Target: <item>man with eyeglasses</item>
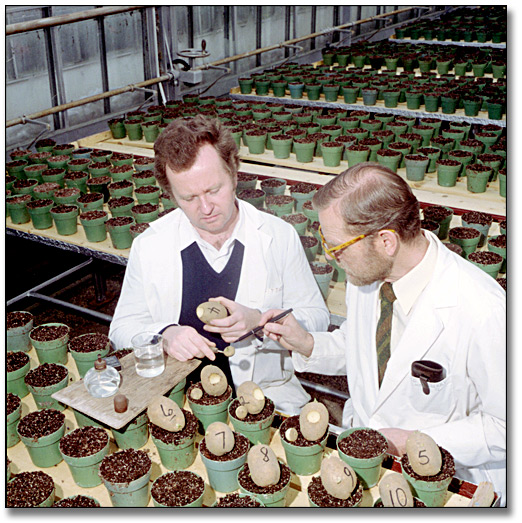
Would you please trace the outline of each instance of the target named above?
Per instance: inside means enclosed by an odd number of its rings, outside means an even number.
[[[443,245],[433,233],[421,229],[419,203],[406,182],[392,171],[375,163],[362,163],[350,168],[323,186],[314,196],[313,205],[318,210],[325,255],[332,258],[346,271],[347,281],[346,295],[347,317],[340,329],[331,333],[304,331],[290,314],[279,325],[268,320],[280,311],[268,311],[261,319],[265,334],[291,350],[296,370],[334,375],[347,374],[351,398],[344,407],[343,426],[367,426],[381,431],[387,438],[390,452],[399,456],[404,453],[407,437],[415,430],[423,431],[454,456],[459,478],[474,482],[491,481],[499,494],[505,490],[506,442],[506,295],[501,286],[490,276]]]

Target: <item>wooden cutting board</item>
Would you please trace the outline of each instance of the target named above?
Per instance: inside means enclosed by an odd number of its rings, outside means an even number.
[[[146,409],[150,401],[156,396],[166,394],[196,368],[200,365],[201,361],[196,359],[185,362],[180,362],[171,357],[166,356],[166,364],[164,372],[160,375],[153,378],[144,378],[136,375],[134,355],[130,353],[119,360],[123,369],[120,372],[122,378],[118,392],[125,395],[128,399],[129,408],[123,413],[115,413],[113,401],[115,396],[104,398],[95,398],[90,395],[85,387],[83,379],[78,380],[67,387],[53,394],[53,398],[94,419],[114,429],[120,429]]]

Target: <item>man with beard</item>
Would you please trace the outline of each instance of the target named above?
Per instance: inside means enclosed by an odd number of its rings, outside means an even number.
[[[490,481],[500,494],[505,490],[506,348],[506,293],[493,278],[444,246],[434,234],[421,229],[418,201],[405,181],[391,170],[374,163],[362,163],[352,167],[326,184],[314,195],[313,204],[318,211],[326,256],[334,258],[347,273],[346,297],[347,318],[339,330],[329,333],[304,331],[290,314],[281,324],[268,323],[264,333],[291,351],[296,370],[334,375],[347,374],[350,396],[343,414],[343,426],[365,426],[380,430],[387,438],[390,452],[399,456],[405,452],[405,443],[412,431],[419,430],[427,434],[455,457],[457,477],[473,482]],[[260,324],[267,323],[278,311],[264,313]]]

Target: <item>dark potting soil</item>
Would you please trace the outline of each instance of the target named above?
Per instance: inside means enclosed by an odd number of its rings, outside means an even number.
[[[6,371],[11,372],[15,371],[25,366],[30,360],[29,356],[25,352],[21,351],[11,351],[6,353]]]
[[[54,482],[51,476],[41,471],[36,471],[32,472],[24,472],[17,474],[15,478],[6,484],[6,507],[35,507],[47,499],[53,491],[54,487]]]
[[[308,219],[304,214],[300,213],[293,213],[295,214],[283,215],[281,218],[288,223],[293,224],[298,224],[306,222]]]
[[[368,146],[377,145],[382,143],[379,139],[375,138],[366,138],[362,140],[360,140],[359,144],[362,145]],[[334,143],[332,142],[331,142],[329,143]]]
[[[239,192],[238,197],[239,199],[254,198],[258,198],[263,196],[266,194],[260,189],[246,189]]]
[[[317,132],[316,133],[312,133],[308,135],[309,138],[316,142],[328,140],[330,137],[329,133]],[[343,141],[344,138],[348,138],[349,140],[353,137],[348,137],[344,135],[339,136],[335,139],[338,141]],[[352,139],[356,140],[356,137]]]
[[[401,154],[400,151],[396,151],[391,149],[381,149],[377,151],[377,155],[382,156],[386,156],[395,157],[400,155]]]
[[[263,408],[260,412],[256,414],[252,414],[248,413],[246,417],[240,421],[247,423],[255,423],[266,419],[271,416],[274,412],[275,408],[273,401],[269,398],[265,398],[265,404]],[[240,419],[234,414],[236,410],[241,404],[238,399],[234,399],[231,404],[230,410],[231,416],[236,419]]]
[[[143,204],[139,204],[134,206],[131,211],[135,214],[146,214],[151,213],[158,210],[159,208],[159,204],[145,203]]]
[[[484,225],[485,226],[490,225],[493,221],[493,216],[487,213],[482,212],[478,211],[471,211],[464,213],[461,217],[462,221],[468,223]]]
[[[313,274],[327,274],[333,271],[333,266],[329,265],[330,264],[322,265],[318,265],[314,263],[310,263],[310,266]]]
[[[318,241],[315,237],[309,236],[300,236],[300,240],[303,246],[303,248],[311,248],[315,247],[318,243]]]
[[[439,152],[439,149],[431,147],[421,147],[417,149],[417,153],[427,156],[431,154],[435,154],[435,153]]]
[[[497,278],[496,280],[507,293],[507,279],[504,277],[500,277],[502,278]]]
[[[12,393],[8,393],[6,397],[6,415],[9,415],[15,411],[21,404],[21,400],[16,394]]]
[[[13,158],[13,159],[17,157],[24,156],[31,153],[31,151],[29,150],[25,150],[17,149],[19,150],[15,150],[10,153],[11,158]]]
[[[117,166],[113,166],[109,168],[110,173],[122,173],[129,172],[134,170],[132,166],[131,165],[123,164],[125,165]]]
[[[493,138],[497,135],[495,133],[487,132],[475,132],[474,136],[476,137],[489,138]]]
[[[131,225],[130,230],[132,232],[136,234],[139,234],[143,232],[150,227],[150,224],[148,223],[138,223],[140,224],[135,224]]]
[[[181,431],[177,432],[169,431],[149,422],[149,426],[153,437],[167,444],[178,444],[184,439],[192,437],[197,431],[199,423],[198,419],[189,411],[181,409],[185,417],[185,426]]]
[[[317,187],[313,184],[305,182],[300,182],[295,184],[290,187],[290,192],[293,193],[297,193],[308,194],[312,192],[316,191]]]
[[[226,461],[230,461],[238,458],[246,454],[250,448],[250,444],[248,439],[240,433],[234,432],[234,439],[235,441],[233,449],[229,452],[224,454],[221,456],[217,456],[209,451],[206,445],[205,437],[202,439],[199,445],[199,449],[200,453],[210,460],[215,461],[221,462]]]
[[[497,238],[492,238],[489,240],[489,244],[495,247],[500,248],[502,249],[507,247],[507,237],[505,234],[501,234],[496,237]]]
[[[456,227],[449,230],[449,236],[458,239],[471,239],[475,238],[481,234],[478,230],[468,227]]]
[[[120,197],[112,198],[108,201],[108,205],[110,209],[128,205],[134,202],[134,199],[130,197],[126,196],[122,196]]]
[[[8,312],[6,316],[6,329],[12,329],[24,326],[28,323],[33,319],[33,315],[29,312],[17,311],[12,312]]]
[[[60,168],[54,168],[50,169],[47,169],[42,172],[42,176],[52,176],[57,175],[63,172],[65,172],[64,169]]]
[[[453,150],[455,151],[451,151],[451,157],[462,158],[468,158],[474,155],[473,154],[471,151],[457,150]]]
[[[422,476],[415,473],[411,467],[407,454],[403,454],[401,458],[401,465],[404,471],[415,479],[419,479],[425,481],[440,481],[454,476],[455,472],[455,464],[452,455],[445,449],[439,446],[442,457],[442,462],[441,471],[437,474],[433,476]]]
[[[77,210],[77,207],[73,205],[63,204],[59,205],[58,205],[52,209],[52,212],[56,214],[68,213]]]
[[[437,222],[430,220],[421,220],[421,228],[426,230],[433,231],[437,230],[439,228],[439,224]]]
[[[305,144],[310,143],[314,143],[314,140],[308,136],[304,136],[302,137],[294,138],[294,143]],[[292,190],[291,191],[292,193]]]
[[[344,147],[344,145],[342,142],[336,141],[326,141],[322,143],[323,146],[327,148],[333,148]]]
[[[449,145],[449,144],[454,142],[455,141],[451,138],[447,138],[440,136],[438,136],[431,139],[431,142],[434,144],[440,145],[441,147]]]
[[[103,194],[99,193],[87,193],[89,194],[84,194],[79,197],[77,201],[80,203],[86,203],[84,204],[96,202],[102,199],[103,199]]]
[[[425,219],[440,222],[452,214],[451,210],[445,207],[436,205],[432,205],[423,209],[423,214]]]
[[[437,166],[438,165],[449,166],[454,166],[454,167],[458,166],[461,162],[455,160],[447,159],[440,159],[436,161]]]
[[[370,117],[370,113],[369,111],[359,110],[354,110],[350,112],[350,116],[352,117],[356,117],[363,116]]]
[[[241,470],[238,475],[238,481],[240,486],[249,492],[256,494],[270,494],[278,492],[286,486],[290,480],[291,473],[290,469],[286,464],[279,462],[280,468],[280,480],[274,485],[270,485],[263,487],[258,486],[252,479],[249,470],[248,464],[245,463],[244,467]]]
[[[68,371],[65,366],[54,363],[43,363],[28,372],[24,379],[26,384],[35,387],[43,387],[53,385],[58,383],[65,379],[68,375]]]
[[[238,181],[240,181],[244,182],[257,180],[257,175],[250,174],[246,173],[238,173],[237,177]]]
[[[99,427],[89,426],[86,426],[76,429],[70,432],[61,438],[59,445],[60,451],[64,454],[68,456],[77,458],[89,456],[102,450],[107,444],[109,440],[109,436],[105,429]]]
[[[498,172],[498,174],[507,175],[507,169],[503,168],[504,169],[499,169]]]
[[[324,437],[324,435],[320,438],[316,440],[310,441],[304,438],[300,430],[299,415],[295,415],[287,418],[283,422],[280,427],[280,434],[282,439],[291,444],[296,446],[303,447],[307,447],[319,444]],[[291,442],[287,440],[286,435],[286,431],[290,428],[295,428],[297,432],[298,436],[296,440]]]
[[[322,127],[323,130],[330,131],[337,131],[342,129],[343,128],[339,125],[335,124],[329,124],[331,125],[326,125]]]
[[[310,200],[308,200],[303,203],[303,209],[310,210],[314,210],[312,201]]]
[[[89,168],[92,169],[103,169],[108,168],[110,169],[112,164],[108,161],[105,161],[101,162],[93,162],[90,166]]]
[[[70,197],[75,195],[80,194],[80,190],[77,188],[65,188],[55,191],[54,196],[57,198],[63,198]]]
[[[349,146],[347,149],[347,151],[368,151],[369,149],[369,147],[364,145],[357,145],[356,144]]]
[[[95,508],[100,507],[99,503],[95,499],[82,495],[75,495],[77,496],[65,498],[54,503],[52,508]]]
[[[158,218],[160,218],[171,212],[175,211],[176,209],[172,207],[172,208],[165,209],[158,214]],[[136,224],[139,225],[145,225],[149,226],[148,222],[144,224]],[[141,232],[143,232],[142,230]]]
[[[53,149],[55,151],[60,151],[64,150],[75,149],[74,145],[69,143],[70,144],[63,144],[55,145]]]
[[[307,490],[312,501],[317,505],[321,507],[332,507],[343,508],[352,507],[360,502],[362,498],[363,492],[358,482],[354,490],[347,499],[343,499],[337,498],[329,494],[324,487],[320,476],[315,476],[310,483]]]
[[[112,351],[108,354],[111,356],[115,356],[119,359],[120,359],[129,354],[133,353],[133,349],[129,348],[123,348],[125,349],[120,349],[116,351],[112,352]]]
[[[135,221],[132,217],[124,216],[121,217],[114,217],[107,220],[106,224],[107,228],[122,226],[131,224]]]
[[[309,225],[309,229],[314,231],[318,231],[320,224],[318,221],[314,221]]]
[[[388,445],[386,438],[379,433],[379,432],[372,429],[362,429],[354,432],[339,441],[338,446],[341,451],[350,456],[363,459],[376,457],[387,451]]]
[[[42,409],[42,410],[29,413],[20,420],[18,427],[19,434],[25,437],[37,440],[42,437],[52,434],[61,428],[65,421],[65,415],[61,412],[55,409]]]
[[[36,179],[26,179],[24,180],[17,180],[12,186],[16,189],[23,189],[31,187],[37,184],[38,183]]]
[[[262,129],[253,129],[246,132],[247,137],[248,136],[262,136],[266,135],[267,131]]]
[[[411,146],[409,143],[403,142],[393,142],[388,145],[390,149],[399,151],[410,150]]]
[[[70,172],[65,175],[65,179],[74,181],[83,179],[84,178],[89,176],[87,172],[83,171],[78,171],[80,172]]]
[[[462,247],[456,244],[449,242],[443,242],[443,243],[447,248],[455,253],[460,256],[462,256],[463,251]]]
[[[144,185],[135,189],[135,193],[138,194],[150,194],[158,192],[159,194],[160,189],[158,186],[152,185]]]
[[[136,450],[131,448],[119,451],[108,455],[104,457],[100,465],[100,476],[104,479],[112,483],[128,483],[141,477],[148,473],[151,468],[152,463],[148,454],[142,450]]]
[[[463,146],[467,147],[478,148],[483,146],[482,142],[478,141],[480,140],[473,139],[470,139],[466,140],[462,140],[460,143],[461,147]]]
[[[75,352],[87,353],[104,350],[111,341],[107,335],[100,333],[89,333],[71,339],[69,342],[69,349]],[[93,211],[97,213],[102,211]]]
[[[56,340],[65,336],[69,333],[69,327],[65,325],[42,325],[37,327],[31,331],[30,338],[36,341],[49,341]]]
[[[30,194],[22,194],[24,195],[19,195],[11,197],[8,202],[15,204],[28,203],[32,198]]]
[[[228,385],[226,392],[219,396],[212,396],[206,393],[202,386],[200,381],[191,385],[187,390],[186,394],[190,401],[196,404],[201,405],[213,405],[221,403],[228,399],[232,393],[232,388]],[[200,389],[203,394],[202,397],[196,400],[190,396],[191,393],[194,388]]]
[[[286,134],[294,138],[294,139],[297,137],[301,137],[306,135],[306,131],[303,129],[288,129],[290,130],[286,131]]]
[[[132,182],[128,180],[119,180],[121,181],[112,182],[109,187],[112,189],[125,189],[130,187],[134,185],[133,184]]]
[[[289,204],[294,202],[294,198],[292,196],[286,195],[267,195],[265,200],[266,206],[271,205],[280,206]]]
[[[467,171],[478,172],[487,172],[491,171],[491,167],[482,164],[474,163],[473,164],[469,164],[465,167]]]
[[[111,160],[127,160],[132,158],[134,159],[133,155],[128,153],[126,153],[114,152],[111,158]],[[128,113],[129,115],[132,113]]]
[[[15,180],[16,182],[16,177],[11,175],[6,175],[5,180],[5,184],[14,183]],[[34,190],[33,191],[34,193]]]
[[[82,213],[81,216],[80,216],[82,220],[86,220],[88,221],[98,219],[108,215],[105,211],[96,210],[92,210]]]
[[[203,494],[204,490],[204,480],[192,472],[184,470],[178,470],[180,471],[170,472],[158,478],[155,482],[151,490],[151,494],[155,501],[163,505],[170,507],[179,507],[187,505],[193,502]]]
[[[50,157],[52,153],[48,152],[37,152],[35,153],[31,153],[29,156],[30,158],[39,160],[44,159],[44,160]]]
[[[137,172],[133,174],[133,178],[142,179],[144,179],[154,177],[154,172],[151,170],[140,170],[142,171],[137,171]]]
[[[262,506],[257,500],[247,495],[241,496],[237,493],[227,494],[224,497],[220,498],[214,508],[254,508]]]
[[[56,191],[60,189],[60,185],[54,182],[47,182],[40,184],[36,187],[35,188],[33,192],[38,193],[42,193],[52,191]]]
[[[10,168],[22,166],[26,165],[26,161],[24,160],[15,160],[6,163],[6,168]]]
[[[425,508],[426,506],[420,499],[416,498],[415,497],[413,501],[414,503],[414,507],[412,508]],[[380,500],[374,504],[373,507],[374,508],[384,508],[384,504],[383,504],[382,500]]]
[[[137,157],[136,159],[135,157],[134,163],[138,165],[146,165],[155,163],[153,158],[141,157]]]
[[[268,187],[272,188],[279,187],[285,184],[285,180],[274,178],[270,178],[263,180],[261,183],[261,187]]]
[[[83,165],[88,164],[92,161],[88,158],[77,158],[69,161],[69,165]]]
[[[489,251],[476,251],[468,255],[468,259],[476,263],[487,265],[494,265],[502,262],[503,258],[500,254]]]

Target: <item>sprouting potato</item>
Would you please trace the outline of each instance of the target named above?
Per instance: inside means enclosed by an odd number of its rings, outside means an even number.
[[[262,411],[265,405],[265,397],[263,392],[257,384],[251,381],[244,381],[237,389],[237,396],[240,404],[245,406],[249,414],[257,414]]]
[[[211,453],[217,456],[221,456],[229,452],[234,448],[235,442],[234,433],[227,424],[218,421],[210,424],[207,428],[205,435],[205,442],[208,449]]]
[[[379,493],[384,507],[414,507],[414,502],[413,495],[409,486],[405,478],[401,474],[395,473],[391,473],[384,476],[379,483]]]
[[[323,437],[327,430],[328,426],[329,415],[325,405],[315,400],[304,406],[301,410],[299,418],[300,429],[303,437],[309,441],[314,441]]]
[[[196,314],[201,321],[206,324],[210,323],[212,320],[225,318],[229,315],[228,311],[225,306],[218,302],[204,302],[199,305],[196,309]]]
[[[181,409],[176,402],[164,396],[158,396],[149,403],[147,410],[147,415],[151,423],[152,423],[170,432],[179,432],[185,427],[185,417]]]
[[[277,484],[280,478],[280,465],[274,452],[268,445],[260,444],[256,444],[249,450],[247,457],[247,462],[252,480],[257,486],[264,487]]]
[[[201,399],[203,395],[203,391],[200,389],[196,387],[192,389],[191,390],[190,395],[191,399],[196,400],[197,400]]]
[[[235,353],[235,349],[232,345],[228,345],[223,351],[223,354],[227,357],[232,357]]]
[[[332,496],[339,499],[347,499],[350,497],[357,485],[357,476],[353,469],[346,463],[336,456],[331,456],[330,458],[326,458],[321,462],[320,475],[322,483],[326,491]]]
[[[298,431],[293,427],[289,428],[285,431],[285,437],[288,441],[293,442],[297,440],[298,436]]]
[[[235,412],[235,416],[240,420],[245,419],[248,414],[248,411],[244,405],[240,405],[240,406],[236,408]]]
[[[442,456],[439,447],[431,437],[419,431],[415,431],[408,438],[406,442],[406,453],[411,467],[416,474],[423,476],[433,476],[440,472],[442,465]]]
[[[206,393],[212,396],[220,396],[226,392],[228,385],[227,379],[224,373],[219,367],[212,365],[207,365],[202,370],[200,375],[201,379],[201,385]]]

